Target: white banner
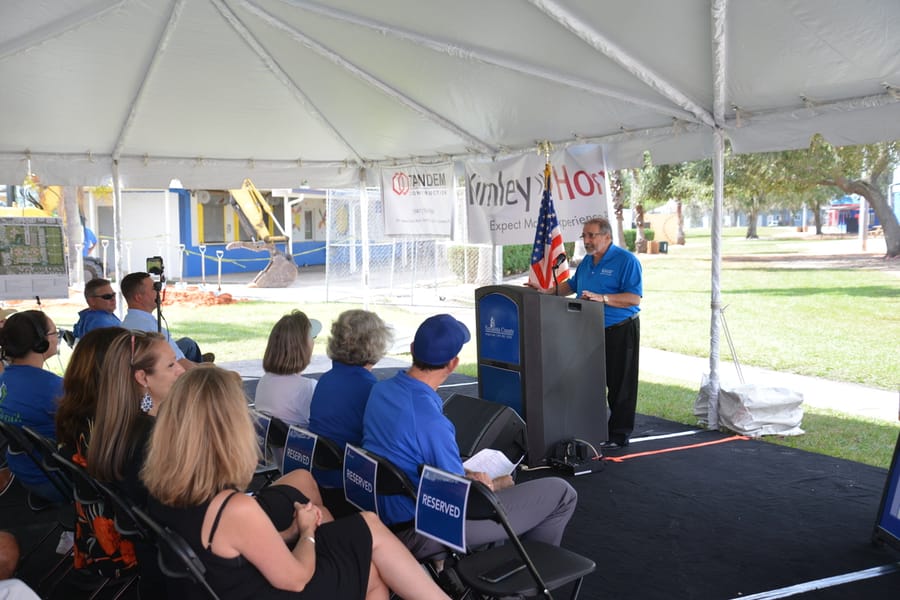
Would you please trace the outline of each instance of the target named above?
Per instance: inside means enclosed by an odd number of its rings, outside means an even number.
[[[453,167],[450,163],[441,165],[422,166],[414,165],[382,170],[382,191],[384,211],[384,227],[386,235],[441,236],[451,237],[454,199],[453,194]]]
[[[496,245],[533,244],[543,191],[544,156],[532,154],[495,162],[466,162],[466,192],[468,239],[469,243],[491,243]],[[581,233],[583,223],[592,217],[607,217],[607,196],[602,151],[598,146],[586,150],[582,145],[575,154],[572,148],[551,153],[551,192],[563,238],[567,242],[575,241]]]

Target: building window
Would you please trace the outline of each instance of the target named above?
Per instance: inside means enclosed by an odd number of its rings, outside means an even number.
[[[209,203],[201,206],[200,209],[202,215],[203,233],[200,242],[205,244],[225,242],[225,213],[226,205],[216,204]]]

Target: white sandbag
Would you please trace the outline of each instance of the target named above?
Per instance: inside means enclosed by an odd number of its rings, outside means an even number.
[[[803,416],[802,402],[803,398],[801,393],[786,388],[749,384],[729,385],[721,384],[719,392],[719,425],[743,435],[754,437],[766,435],[800,435],[805,432],[800,428]]]

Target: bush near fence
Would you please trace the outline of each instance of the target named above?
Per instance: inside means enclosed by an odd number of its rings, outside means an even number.
[[[635,252],[637,229],[628,229],[624,231],[624,236],[626,247],[630,252]],[[645,238],[648,242],[654,240],[655,236],[654,230],[650,229],[644,229]]]

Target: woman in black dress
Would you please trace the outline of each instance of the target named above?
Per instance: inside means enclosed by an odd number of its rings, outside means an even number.
[[[447,598],[397,538],[371,513],[362,513],[324,524],[321,509],[291,486],[271,485],[253,497],[243,494],[253,475],[258,459],[256,435],[239,380],[231,374],[213,366],[193,369],[177,380],[159,412],[141,475],[151,496],[150,514],[183,536],[205,564],[207,579],[222,600],[297,597],[340,599],[387,599],[391,589],[406,600]]]

